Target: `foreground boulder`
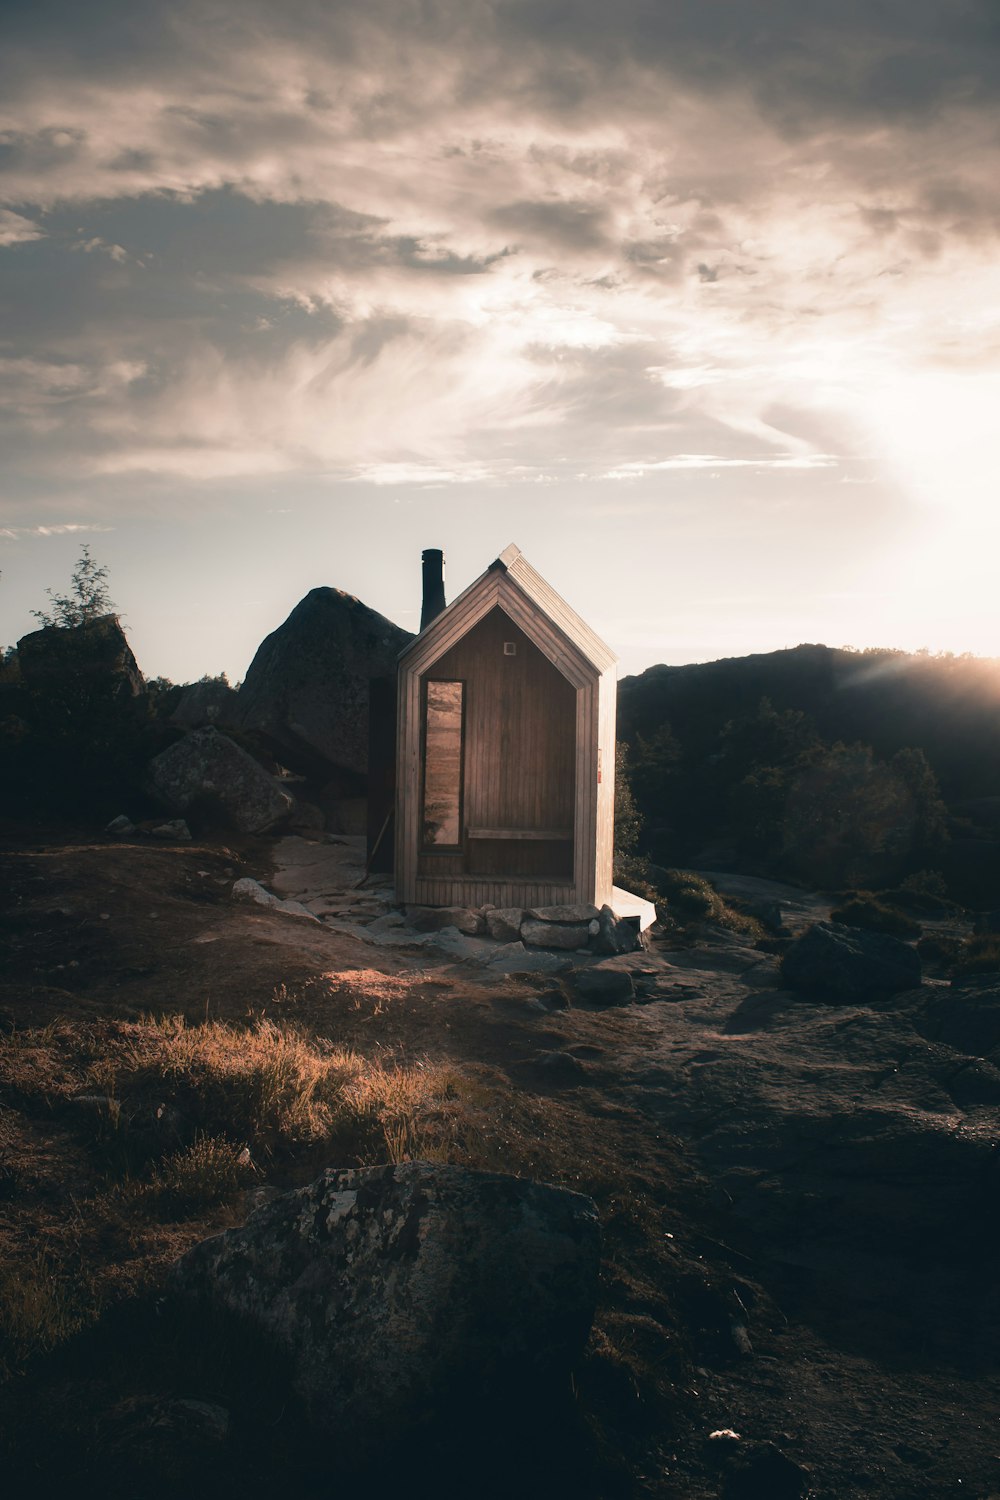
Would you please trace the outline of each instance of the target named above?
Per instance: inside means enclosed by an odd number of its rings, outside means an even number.
[[[180,1261],[173,1274],[175,1290],[213,1310],[246,1317],[291,1366],[292,1380],[313,1424],[348,1441],[354,1456],[411,1426],[444,1413],[452,1399],[531,1391],[566,1375],[585,1345],[594,1309],[599,1261],[599,1228],[593,1201],[566,1190],[456,1166],[417,1162],[360,1170],[328,1170],[306,1188],[283,1195],[254,1213],[244,1226],[197,1245]]]
[[[294,801],[252,757],[232,740],[212,728],[205,728],[189,734],[154,758],[146,771],[149,790],[172,811],[183,814],[194,804],[208,801],[217,805],[241,831],[253,833],[262,832],[276,825],[291,813]]]
[[[306,775],[325,778],[337,770],[365,778],[368,767],[369,680],[379,676],[395,677],[397,656],[413,636],[348,594],[326,587],[313,589],[294,609],[285,622],[261,643],[239,692],[240,723],[245,730],[255,733],[282,764]]]
[[[890,936],[828,923],[816,923],[791,945],[782,961],[782,980],[787,987],[818,997],[840,1002],[857,1002],[918,987],[921,982],[921,961],[914,949]]]

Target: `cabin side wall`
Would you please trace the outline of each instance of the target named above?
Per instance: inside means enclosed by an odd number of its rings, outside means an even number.
[[[395,852],[395,892],[398,900],[411,903],[416,902],[416,858],[418,846],[419,792],[420,780],[420,717],[419,676],[413,669],[402,666],[398,674],[397,757]]]
[[[597,832],[595,858],[594,903],[599,906],[611,903],[613,883],[617,680],[614,668],[602,673],[598,688],[598,734],[600,777],[596,791],[596,810]]]

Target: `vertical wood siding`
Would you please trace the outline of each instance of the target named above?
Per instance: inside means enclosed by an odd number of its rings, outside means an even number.
[[[408,899],[415,904],[436,906],[461,905],[475,908],[490,903],[498,907],[522,909],[572,903],[576,899],[573,885],[539,881],[509,881],[465,878],[460,880],[420,878],[415,883],[413,896]]]
[[[617,682],[613,668],[602,674],[599,685],[598,739],[602,774],[601,781],[597,788],[597,810],[595,888],[594,902],[599,906],[610,902],[613,881],[616,725]]]
[[[463,680],[466,698],[464,788],[464,819],[466,828],[532,830],[573,829],[574,795],[575,690],[510,618],[495,608],[435,663],[427,678]],[[555,851],[549,843],[477,840],[467,843],[465,873],[483,876],[561,876],[565,883],[568,851]],[[418,875],[428,878],[453,872],[440,868],[438,855],[423,853],[418,858]],[[516,655],[504,655],[504,642],[513,643]]]
[[[616,686],[613,654],[517,553],[508,571],[502,562],[481,575],[401,656],[397,769],[396,889],[399,900],[412,903],[523,906],[610,900],[612,884]],[[488,829],[572,829],[572,842],[480,840],[471,857],[421,851],[421,682],[424,677],[465,681],[467,696],[464,825]],[[503,656],[504,640],[516,643],[516,656]],[[598,750],[603,774],[598,784]]]

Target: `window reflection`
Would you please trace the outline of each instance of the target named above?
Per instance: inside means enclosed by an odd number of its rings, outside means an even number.
[[[461,811],[463,685],[460,681],[427,681],[426,698],[423,842],[427,845],[455,846],[461,843],[460,819]]]

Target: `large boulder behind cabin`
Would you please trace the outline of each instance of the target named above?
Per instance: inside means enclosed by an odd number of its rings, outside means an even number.
[[[252,1214],[245,1225],[199,1244],[175,1267],[173,1286],[184,1299],[196,1299],[208,1313],[235,1314],[248,1322],[291,1367],[292,1381],[313,1425],[349,1443],[354,1458],[449,1410],[452,1402],[508,1397],[520,1391],[534,1399],[564,1380],[586,1343],[595,1304],[599,1262],[599,1227],[593,1201],[567,1190],[453,1165],[414,1162],[359,1170],[328,1170],[309,1186],[283,1195]]]
[[[17,642],[16,677],[4,683],[0,712],[0,743],[7,773],[0,803],[18,817],[29,807],[42,814],[94,818],[104,821],[136,792],[142,768],[157,745],[145,682],[117,617],[109,614],[74,626],[47,626],[24,636]]]
[[[209,726],[218,728],[235,727],[239,720],[238,693],[221,678],[204,678],[176,689],[169,706],[169,724],[185,729],[193,729]]]
[[[208,804],[218,809],[241,831],[253,833],[263,832],[290,816],[295,801],[250,755],[227,736],[209,727],[191,732],[156,756],[149,764],[146,775],[147,789],[171,812],[185,813],[192,807]]]
[[[782,978],[787,987],[835,1003],[855,1003],[915,988],[921,984],[922,973],[920,958],[912,947],[888,935],[823,922],[815,924],[793,943],[783,957],[781,968]]]
[[[17,657],[21,681],[26,688],[47,694],[70,693],[77,699],[85,692],[98,693],[105,699],[133,698],[145,692],[144,679],[117,616],[105,615],[75,626],[48,626],[24,636],[17,642]]]
[[[238,704],[241,727],[256,736],[283,766],[322,781],[340,772],[362,778],[368,774],[369,679],[376,676],[395,676],[397,656],[413,636],[352,596],[332,587],[319,587],[307,594],[286,619],[259,647],[240,690]]]

